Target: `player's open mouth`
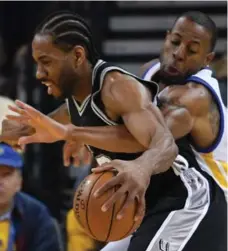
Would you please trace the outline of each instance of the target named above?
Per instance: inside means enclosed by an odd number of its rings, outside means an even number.
[[[49,82],[43,82],[41,83],[45,85],[49,88],[48,89],[47,91],[49,95],[52,95],[53,91],[53,84]]]
[[[180,72],[176,67],[170,66],[167,68],[167,72],[172,75],[176,75],[180,74]]]

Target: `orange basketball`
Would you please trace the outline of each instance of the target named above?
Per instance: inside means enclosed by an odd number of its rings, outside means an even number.
[[[104,172],[96,174],[92,174],[88,176],[82,181],[77,190],[74,197],[73,209],[74,209],[75,216],[79,222],[84,228],[87,234],[93,238],[100,241],[105,242],[114,241],[122,239],[126,237],[135,231],[140,225],[141,221],[134,221],[134,216],[136,211],[137,201],[131,204],[126,210],[124,215],[122,219],[118,220],[116,218],[117,214],[119,210],[126,198],[125,196],[115,203],[114,206],[105,212],[101,211],[102,205],[109,199],[116,189],[115,187],[109,190],[102,195],[98,198],[93,197],[94,192],[115,175],[113,172]]]

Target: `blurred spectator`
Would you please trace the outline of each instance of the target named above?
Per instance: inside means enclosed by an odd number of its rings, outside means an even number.
[[[13,113],[12,111],[8,109],[8,105],[14,105],[14,104],[13,100],[9,99],[9,98],[4,96],[0,96],[0,132],[1,134],[2,122],[7,114],[11,114]]]
[[[41,203],[30,196],[20,192],[22,181],[21,171],[23,163],[21,155],[8,145],[4,144],[0,144],[0,250],[35,251],[55,251],[62,250],[61,238],[58,230],[57,225],[50,215],[46,207]]]
[[[5,63],[7,59],[7,56],[5,52],[3,39],[1,35],[0,38],[0,95],[4,95],[8,94],[8,87],[7,82],[8,84],[8,79],[3,75],[2,70],[3,66]]]
[[[96,251],[100,250],[100,246],[99,246],[97,241],[96,241],[86,234],[83,228],[75,218],[73,210],[70,210],[67,215],[66,228],[67,226],[67,251]]]

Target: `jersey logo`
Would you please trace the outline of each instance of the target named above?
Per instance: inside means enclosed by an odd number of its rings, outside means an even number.
[[[169,251],[170,244],[166,241],[165,241],[162,239],[160,239],[159,242],[159,250],[162,251]]]

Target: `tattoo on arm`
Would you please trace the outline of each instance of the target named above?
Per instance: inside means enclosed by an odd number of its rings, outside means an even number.
[[[209,115],[209,119],[211,126],[213,134],[217,136],[217,135],[219,131],[220,119],[220,115],[219,111],[218,106],[214,99],[212,99],[210,109]]]

